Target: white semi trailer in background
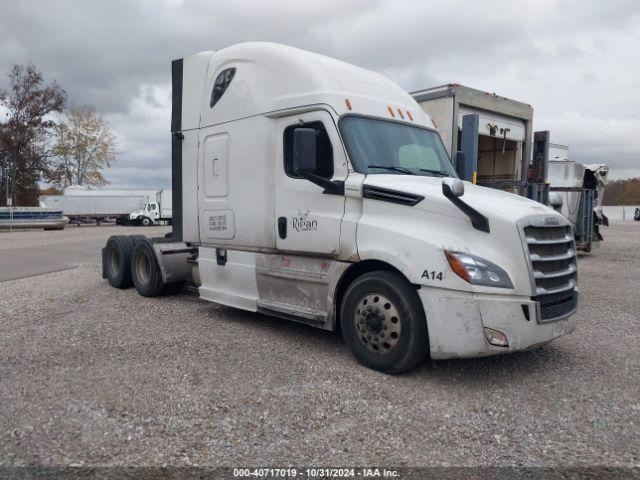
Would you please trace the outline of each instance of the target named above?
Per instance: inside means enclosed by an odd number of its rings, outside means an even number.
[[[147,201],[145,196],[139,195],[99,195],[95,194],[85,195],[51,195],[41,196],[39,200],[41,206],[51,209],[61,210],[71,223],[79,224],[84,223],[95,223],[99,224],[107,222],[114,221],[119,224],[126,224],[129,219],[130,212],[143,209]]]
[[[152,201],[155,197],[159,189],[155,188],[95,188],[77,185],[74,185],[63,188],[63,195],[68,196],[98,196],[102,197],[113,196],[124,196],[143,197],[148,201]]]
[[[445,147],[431,119],[407,92],[381,75],[333,59],[280,45],[250,42],[215,52],[204,52],[173,62],[172,137],[173,229],[171,237],[154,239],[120,235],[111,237],[102,251],[104,277],[116,288],[135,287],[141,295],[150,296],[179,291],[187,280],[196,283],[201,299],[289,319],[327,330],[339,330],[357,359],[369,367],[392,373],[406,371],[429,356],[434,359],[485,356],[535,348],[575,329],[578,293],[576,253],[569,223],[562,215],[539,203],[495,189],[486,188],[458,180]]]

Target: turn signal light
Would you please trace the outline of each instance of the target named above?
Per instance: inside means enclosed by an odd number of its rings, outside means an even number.
[[[445,255],[448,262],[451,268],[456,274],[467,282],[471,282],[471,278],[465,266],[461,260],[447,251],[444,251]]]

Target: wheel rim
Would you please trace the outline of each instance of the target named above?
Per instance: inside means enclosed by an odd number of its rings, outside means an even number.
[[[354,315],[354,324],[359,341],[370,351],[379,354],[389,353],[397,345],[400,338],[401,328],[400,316],[396,307],[390,299],[382,294],[374,293],[368,294],[361,298],[357,305]]]
[[[136,275],[139,281],[143,284],[148,284],[150,277],[150,260],[148,254],[144,251],[140,251],[136,259]]]
[[[113,247],[109,249],[108,260],[108,266],[109,272],[112,277],[116,277],[119,273],[120,255],[117,248]]]

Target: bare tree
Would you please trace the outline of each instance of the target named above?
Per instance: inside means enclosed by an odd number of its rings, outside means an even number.
[[[63,120],[57,128],[57,139],[53,151],[57,159],[57,164],[50,177],[55,184],[63,187],[74,184],[81,185],[98,186],[108,183],[100,171],[108,167],[116,160],[115,136],[107,123],[96,113],[94,108],[90,106],[73,106],[66,112]]]
[[[3,193],[0,200],[3,204],[7,198],[11,198],[16,202],[23,205],[34,204],[37,200],[39,181],[48,173],[49,167],[48,162],[49,158],[46,145],[55,123],[50,114],[63,111],[66,101],[66,93],[55,81],[45,86],[43,75],[32,65],[14,65],[9,74],[9,88],[0,91],[0,103],[6,110],[6,120],[0,123],[0,189]]]

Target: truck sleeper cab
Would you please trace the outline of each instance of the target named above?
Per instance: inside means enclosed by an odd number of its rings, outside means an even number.
[[[173,182],[173,237],[158,240],[111,238],[103,250],[103,275],[114,286],[123,288],[134,284],[142,295],[159,295],[193,278],[202,299],[290,319],[328,330],[339,330],[356,358],[367,366],[389,373],[405,372],[429,356],[434,359],[492,355],[533,348],[574,330],[578,291],[575,249],[567,221],[553,210],[523,197],[459,181],[432,121],[411,96],[385,77],[333,59],[277,44],[246,43],[215,52],[205,52],[173,62],[172,162]]]

